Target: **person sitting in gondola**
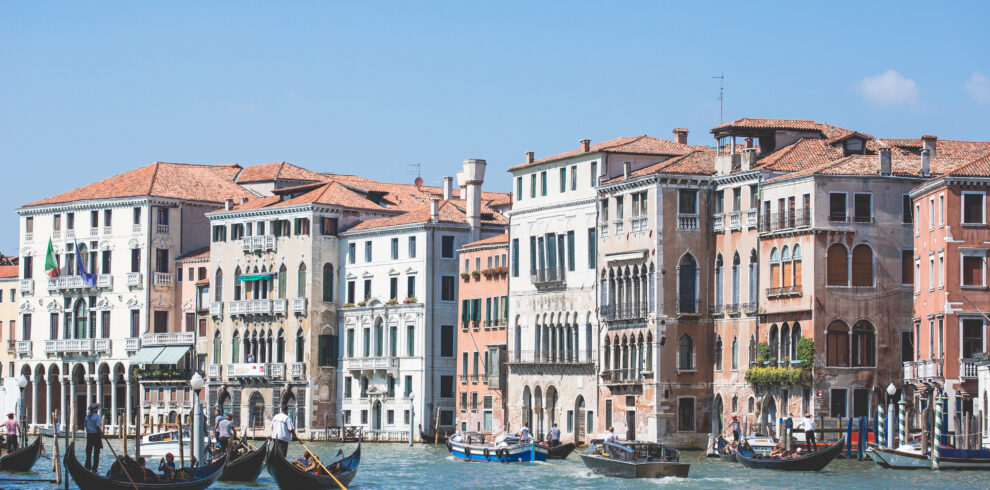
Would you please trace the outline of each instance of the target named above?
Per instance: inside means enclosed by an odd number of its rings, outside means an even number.
[[[773,458],[777,458],[781,457],[784,453],[785,452],[783,447],[782,447],[779,442],[768,455],[768,457]]]
[[[300,458],[293,460],[293,464],[302,471],[313,474],[317,474],[317,465],[316,461],[312,458],[308,452],[303,454]]]
[[[174,461],[174,457],[172,453],[167,453],[164,459],[160,460],[158,471],[162,472],[162,479],[167,480],[171,480],[175,477],[176,466]]]
[[[159,476],[153,471],[146,467],[146,459],[143,457],[139,457],[137,461],[140,468],[143,473],[143,481],[148,482],[155,482],[160,480]]]

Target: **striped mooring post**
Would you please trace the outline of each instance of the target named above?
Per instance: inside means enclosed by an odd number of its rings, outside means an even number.
[[[877,424],[877,437],[875,441],[876,444],[881,447],[886,447],[886,419],[884,406],[882,402],[878,406],[878,411],[875,420]]]
[[[907,403],[902,394],[902,396],[898,404],[898,444],[902,445],[907,443],[907,422],[906,407]],[[895,445],[889,445],[891,449],[895,448]]]
[[[931,450],[932,466],[933,470],[939,470],[940,449],[939,449],[943,431],[942,420],[943,408],[942,397],[935,397],[935,424],[933,441]]]

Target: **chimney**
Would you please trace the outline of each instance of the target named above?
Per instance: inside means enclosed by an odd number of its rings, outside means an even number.
[[[675,141],[679,144],[687,144],[688,129],[682,128],[676,128],[672,130],[675,137]]]
[[[465,189],[464,198],[466,202],[466,219],[470,228],[471,240],[472,242],[480,239],[481,224],[480,210],[481,202],[481,188],[484,178],[486,166],[486,161],[482,159],[465,159],[463,162],[463,169],[462,174],[464,179]]]
[[[589,152],[590,150],[590,139],[582,139],[580,141],[582,152]]]
[[[925,148],[921,150],[921,174],[926,177],[930,175],[930,158],[931,154],[929,149]]]
[[[246,204],[249,200],[249,198],[245,196],[242,196],[240,202],[242,204]]]
[[[878,153],[879,157],[879,161],[880,175],[884,176],[888,176],[892,174],[891,148],[881,148]]]
[[[532,151],[528,151],[524,154],[526,155],[526,163],[529,164],[534,162],[534,152]]]
[[[921,137],[922,143],[922,150],[928,150],[931,157],[936,157],[936,148],[937,136],[933,135],[924,135]]]
[[[465,179],[463,170],[458,170],[455,174],[457,185],[460,191],[460,195],[463,200],[464,198],[464,193],[466,184],[465,183]]]
[[[435,197],[431,197],[430,202],[430,221],[434,223],[438,222],[439,208],[439,201]]]
[[[233,200],[232,198],[228,198],[226,199],[225,200],[225,204],[224,209],[227,210],[231,210],[233,206]]]
[[[443,199],[446,200],[452,199],[453,183],[453,178],[449,176],[445,176],[443,179]]]
[[[753,146],[753,138],[751,137],[746,137],[744,141],[745,141],[745,148],[752,148]]]
[[[624,179],[628,179],[631,171],[631,162],[629,161],[624,161],[623,164],[623,175]]]

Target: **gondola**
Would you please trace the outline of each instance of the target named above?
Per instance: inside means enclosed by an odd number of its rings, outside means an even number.
[[[569,455],[577,446],[573,443],[562,443],[555,446],[550,447],[547,443],[540,443],[549,447],[548,459],[566,459]]]
[[[267,458],[267,469],[280,488],[296,490],[324,490],[338,487],[337,482],[329,476],[309,474],[299,469],[289,461],[285,457],[278,449],[278,445],[272,445]],[[356,475],[360,461],[361,443],[350,456],[325,466],[343,486],[347,486]]]
[[[720,453],[719,456],[722,461],[729,462],[736,462],[738,461],[736,457],[736,452],[730,451],[728,451],[724,453]]]
[[[435,441],[437,444],[446,443],[448,439],[449,434],[445,431],[441,430],[438,435],[428,433],[421,429],[420,430],[421,442],[425,444],[434,444]]]
[[[215,462],[198,468],[191,472],[196,478],[192,480],[157,482],[153,483],[139,482],[132,483],[127,479],[120,480],[103,477],[86,469],[76,458],[74,450],[74,443],[70,443],[67,447],[64,462],[66,469],[81,490],[171,490],[202,490],[213,484],[223,472],[226,460],[222,458]]]
[[[250,482],[255,481],[264,467],[268,446],[268,440],[267,438],[262,446],[234,459],[227,464],[218,480],[223,481]]]
[[[42,440],[40,434],[30,445],[12,452],[0,458],[0,470],[9,471],[30,471],[38,459],[39,459],[43,449]]]
[[[841,453],[843,448],[843,439],[840,438],[836,443],[821,450],[808,453],[799,457],[787,458],[779,458],[761,457],[754,452],[741,449],[736,453],[736,460],[748,468],[761,469],[772,469],[788,471],[820,471]]]

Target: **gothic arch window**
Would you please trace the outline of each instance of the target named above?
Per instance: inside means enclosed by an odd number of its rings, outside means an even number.
[[[724,303],[723,299],[724,291],[724,284],[723,280],[724,276],[724,267],[722,255],[718,254],[716,258],[715,268],[714,272],[715,276],[715,304],[718,310]]]
[[[697,275],[698,267],[696,259],[690,253],[686,253],[681,259],[678,267],[679,305],[678,311],[681,313],[693,314],[698,312],[697,290],[698,286],[698,279]]]
[[[861,320],[854,325],[852,333],[852,365],[858,367],[871,367],[876,365],[875,352],[876,336],[875,329],[869,321]]]
[[[849,328],[843,321],[835,320],[826,328],[826,358],[828,366],[848,367],[850,365],[849,358]]]
[[[715,369],[719,371],[722,369],[722,355],[723,345],[722,341],[721,336],[717,336],[714,351]]]
[[[678,369],[683,370],[691,370],[695,369],[695,350],[693,338],[688,334],[684,332],[679,339],[678,344]]]
[[[861,244],[854,247],[852,254],[852,286],[873,286],[873,255],[872,250],[869,245]]]
[[[782,249],[780,261],[781,261],[781,287],[787,288],[792,285],[793,270],[792,265],[791,251],[789,247],[785,245]]]
[[[327,263],[323,265],[322,288],[322,300],[325,302],[333,302],[334,282],[334,273],[333,264]]]
[[[781,287],[780,278],[780,257],[778,249],[775,247],[770,250],[770,270],[771,288],[776,289]]]
[[[838,243],[834,243],[827,249],[826,264],[827,262],[826,273],[827,285],[832,286],[846,286],[849,284],[848,277],[848,251],[844,244]]]
[[[222,269],[218,268],[215,275],[214,290],[214,301],[219,302],[223,301],[222,293],[223,283],[223,276]]]
[[[734,337],[731,348],[731,370],[738,370],[738,338]],[[735,411],[735,397],[733,400],[733,411]]]
[[[740,267],[741,261],[738,252],[735,252],[733,258],[732,266],[731,291],[731,304],[737,307],[740,303],[740,280],[741,272]]]
[[[800,290],[802,283],[801,277],[802,275],[802,267],[801,248],[799,244],[794,244],[792,253],[793,271],[793,285]]]

